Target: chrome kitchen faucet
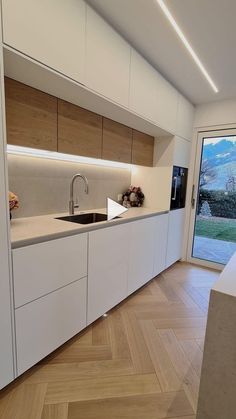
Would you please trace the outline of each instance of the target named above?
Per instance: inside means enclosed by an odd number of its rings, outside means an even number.
[[[70,194],[69,209],[69,213],[70,215],[74,215],[74,209],[79,207],[79,203],[76,204],[74,200],[74,185],[75,181],[77,178],[81,178],[84,182],[85,186],[85,192],[87,195],[89,191],[88,184],[88,179],[83,175],[79,174],[75,174],[72,179],[70,185]]]

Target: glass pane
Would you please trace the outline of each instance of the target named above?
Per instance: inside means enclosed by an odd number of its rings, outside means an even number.
[[[197,258],[222,264],[226,264],[236,250],[236,136],[230,136],[226,137],[222,137],[204,138],[202,142],[202,152],[199,179],[199,185],[195,224],[194,237],[192,252],[192,256]]]

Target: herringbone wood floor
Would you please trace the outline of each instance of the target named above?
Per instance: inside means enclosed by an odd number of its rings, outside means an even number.
[[[163,418],[182,419],[194,419],[196,410],[209,292],[211,286],[218,276],[217,272],[183,263],[178,263],[154,279],[110,312],[107,317],[103,317],[32,369],[1,393],[0,408],[0,419],[6,419],[159,419]]]

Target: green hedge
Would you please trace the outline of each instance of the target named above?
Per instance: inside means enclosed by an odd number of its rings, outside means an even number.
[[[204,201],[207,201],[210,207],[211,212],[212,216],[236,219],[236,192],[230,192],[211,190],[201,189],[199,196],[198,215],[200,212],[201,206]]]

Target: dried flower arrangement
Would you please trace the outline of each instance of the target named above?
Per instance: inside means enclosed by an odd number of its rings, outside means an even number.
[[[19,202],[18,198],[14,193],[9,191],[8,195],[9,199],[9,203],[10,217],[11,219],[11,211],[15,209],[19,208]]]
[[[122,198],[123,202],[123,206],[127,208],[134,207],[141,207],[143,203],[145,197],[140,187],[133,186],[131,185],[128,190],[124,193],[123,192]]]

